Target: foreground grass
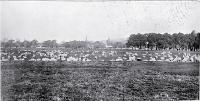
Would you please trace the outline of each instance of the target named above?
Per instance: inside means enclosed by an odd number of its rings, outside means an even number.
[[[19,101],[27,101],[25,100],[34,101],[129,101],[136,100],[140,101],[145,100],[161,101],[180,100],[193,100],[198,99],[199,92],[198,71],[198,64],[190,63],[191,64],[177,63],[172,64],[153,62],[137,62],[126,64],[126,66],[120,64],[122,63],[114,63],[119,65],[117,66],[109,66],[104,64],[96,66],[92,65],[88,65],[80,64],[81,65],[73,64],[51,63],[39,62],[25,62],[27,63],[2,64],[2,74],[4,78],[2,81],[2,88],[3,97],[7,99]]]

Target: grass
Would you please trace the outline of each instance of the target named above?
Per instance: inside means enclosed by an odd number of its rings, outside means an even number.
[[[51,62],[33,62],[21,63],[15,62],[17,63],[6,63],[2,64],[2,93],[4,98],[7,99],[21,101],[27,100],[34,101],[101,101],[130,101],[134,100],[139,101],[146,100],[159,101],[182,100],[194,100],[198,99],[199,91],[199,78],[198,80],[199,72],[199,63],[177,63],[155,62],[127,62],[125,67],[123,63],[119,62],[113,63],[116,65],[111,65],[105,62],[93,64],[88,64],[84,63],[82,64]]]

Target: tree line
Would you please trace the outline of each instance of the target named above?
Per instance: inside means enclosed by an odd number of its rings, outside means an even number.
[[[170,34],[166,33],[162,34],[157,33],[153,33],[139,34],[141,33],[136,34],[132,34],[130,35],[126,44],[127,47],[137,48],[141,49],[146,48],[152,50],[172,49],[179,50],[186,50],[195,51],[199,50],[200,46],[200,33],[197,33],[193,30],[192,32],[188,34],[184,34],[179,32],[179,33]]]
[[[105,48],[105,44],[104,43],[100,41],[91,42],[87,41],[89,42],[83,41],[79,41],[73,40],[75,41],[63,42],[59,43],[55,40],[48,40],[41,42],[36,41],[38,40],[32,40],[30,41],[26,40],[22,41],[18,40],[3,40],[5,41],[1,41],[1,47],[4,48],[56,48],[60,47],[65,48],[75,48],[73,49],[82,48]]]
[[[125,44],[121,42],[113,42],[109,41],[107,44],[108,45],[112,46],[112,48],[134,48],[154,50],[172,49],[179,50],[185,50],[196,51],[200,49],[200,33],[195,33],[197,32],[193,31],[192,32],[188,34],[178,33],[170,34],[166,33],[162,34],[157,33],[153,33],[139,34],[141,33],[135,34],[131,34],[128,38],[126,43]],[[38,40],[32,40],[30,41],[26,40],[22,41],[18,40],[5,40],[1,41],[1,47],[4,48],[39,48],[37,47],[44,48],[56,48],[60,47],[67,48],[75,48],[73,49],[82,48],[105,48],[106,46],[106,43],[104,43],[101,41],[97,41],[93,42],[89,41],[75,41],[77,40],[67,42],[57,43],[57,41],[55,40],[48,40],[41,42],[36,41]]]
[[[2,41],[1,42],[1,47],[6,48],[22,48],[20,47],[27,48],[35,48],[41,45],[41,46],[46,47],[53,48],[58,46],[58,42],[57,44],[56,40],[48,40],[41,43],[40,43],[36,40],[35,39],[31,41],[25,40],[24,41],[9,39],[11,40],[4,41],[6,40]]]

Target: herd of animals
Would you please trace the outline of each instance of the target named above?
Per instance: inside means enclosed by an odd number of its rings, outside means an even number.
[[[45,49],[47,50],[21,50],[1,51],[1,61],[21,61],[25,60],[30,61],[60,61],[58,60],[65,61],[82,61],[80,62],[87,61],[154,61],[173,62],[200,62],[200,54],[197,52],[188,52],[180,51],[182,52],[176,51],[140,51],[128,50],[130,51],[124,50],[77,50],[64,50],[66,51],[60,50],[49,50]]]

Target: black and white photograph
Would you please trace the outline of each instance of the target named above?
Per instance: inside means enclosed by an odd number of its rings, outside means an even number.
[[[199,74],[200,62],[200,0],[103,0],[2,0],[0,3],[0,44],[1,89],[1,101],[199,101],[199,82],[200,78]]]

